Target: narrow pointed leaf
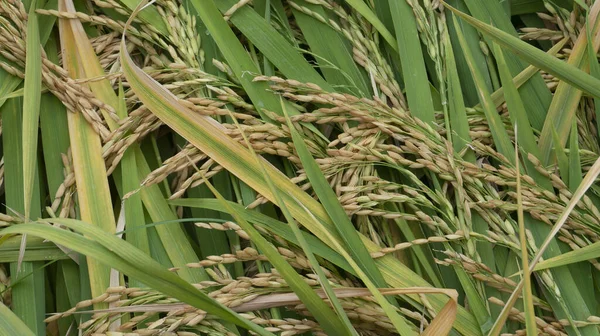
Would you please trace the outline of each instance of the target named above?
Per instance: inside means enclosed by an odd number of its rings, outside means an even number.
[[[169,34],[166,25],[157,9],[153,6],[149,6],[145,8],[138,14],[140,18],[145,22],[152,25],[153,28],[157,30],[161,33],[166,36]],[[140,0],[122,0],[121,2],[127,6],[132,11],[136,9],[139,4]]]
[[[347,92],[359,97],[372,97],[369,81],[364,70],[359,68],[352,56],[352,48],[342,35],[326,24],[313,17],[294,9],[293,12],[297,23],[301,30],[309,46],[312,53],[316,55],[316,59],[325,78],[334,87],[339,88],[338,91]],[[309,4],[302,1],[297,1],[297,3],[307,8],[313,12],[327,19],[328,14],[321,6]]]
[[[0,107],[4,104],[9,95],[16,90],[18,86],[22,83],[23,79],[13,75],[0,68]],[[40,41],[42,45],[45,45],[50,35],[51,29],[56,20],[56,16],[47,16],[41,18],[39,21]],[[56,10],[58,0],[49,0],[44,8]],[[0,56],[0,61],[5,61],[6,59],[2,56]]]
[[[494,1],[464,0],[466,7],[474,18],[478,19],[479,21],[487,23],[512,37],[518,38],[518,33],[511,21],[510,13],[506,11],[506,6],[502,6],[502,2]],[[535,73],[531,78],[520,87],[519,92],[531,102],[530,107],[529,116],[532,126],[536,129],[541,129],[546,116],[548,107],[552,98],[552,95],[540,73]],[[524,70],[527,64],[518,54],[508,54],[505,58],[510,71],[514,77]],[[494,73],[493,61],[490,56],[496,56],[491,43],[492,39],[484,34],[483,38],[491,52],[487,57],[489,73]]]
[[[324,273],[313,252],[311,247],[308,243],[295,220],[285,205],[276,189],[265,174],[263,174],[278,202],[281,206],[282,212],[294,234],[294,235],[307,258],[312,269],[316,274],[319,280],[320,284],[327,296],[339,319],[345,327],[344,332],[349,335],[358,336],[357,332],[351,323],[338,298],[334,292],[329,280]]]
[[[449,118],[452,144],[455,152],[461,152],[472,140],[469,133],[470,129],[464,103],[458,71],[451,42],[449,36],[445,42],[446,46],[446,62],[448,82],[448,97],[449,107],[448,112]],[[465,271],[460,267],[454,267],[458,278],[472,307],[472,310],[482,329],[487,325],[491,324],[491,318],[482,297]],[[474,230],[483,232],[487,226],[484,220],[477,213],[473,213],[471,223]],[[473,151],[467,149],[463,158],[471,162],[475,162],[476,158]],[[487,249],[487,247],[480,245],[479,249]],[[488,251],[483,254],[494,255]],[[485,260],[489,262],[494,260]],[[482,230],[478,230],[481,226]]]
[[[362,242],[355,228],[328,182],[319,167],[317,163],[310,153],[300,134],[295,129],[288,117],[288,124],[296,150],[313,189],[319,200],[333,223],[339,235],[342,239],[344,248],[353,258],[374,284],[380,288],[385,287],[385,282],[381,274],[372,259],[367,249]]]
[[[284,223],[259,212],[254,210],[247,209],[243,206],[237,203],[228,201],[229,207],[233,207],[236,212],[243,214],[245,218],[253,224],[257,225],[294,244],[300,246],[300,243],[292,230]],[[348,272],[353,273],[352,269],[346,261],[337,252],[326,245],[320,240],[306,232],[301,232],[304,238],[310,246],[312,251],[316,254]],[[178,199],[169,201],[170,204],[181,206],[213,210],[221,212],[227,212],[222,203],[214,199],[202,199],[188,198],[186,199]]]
[[[465,109],[464,97],[461,91],[460,81],[457,69],[452,45],[448,37],[445,42],[446,48],[446,52],[445,56],[446,60],[448,83],[449,121],[451,129],[450,137],[452,141],[453,147],[456,152],[460,152],[467,144],[471,142],[471,138],[469,132],[468,118]],[[467,156],[474,161],[475,158],[472,151],[467,151]]]
[[[515,167],[517,183],[516,185],[517,201],[517,219],[519,227],[519,235],[521,251],[521,263],[524,270],[523,277],[524,284],[523,289],[523,299],[526,330],[529,335],[533,335],[537,333],[537,328],[533,303],[533,298],[531,278],[531,273],[529,270],[529,255],[526,234],[522,196],[521,175],[519,153],[519,135],[518,124],[515,123],[516,134],[515,141]],[[512,83],[507,67],[504,65],[505,71],[503,82],[508,84],[506,87],[507,96],[512,101],[512,105],[518,110],[514,113],[524,113],[524,109],[522,109],[522,103],[519,98],[515,88],[511,87]],[[502,55],[502,50],[497,50],[496,55]],[[525,136],[529,136],[528,132],[523,132]],[[530,127],[527,124],[520,127]],[[493,45],[498,49],[497,45]],[[516,93],[516,97],[512,96]]]
[[[555,257],[541,261],[535,266],[534,271],[538,271],[572,264],[595,259],[600,258],[600,241],[592,244],[588,245],[576,250],[570,251]]]
[[[48,190],[50,198],[53,199],[57,191],[64,180],[64,164],[61,156],[67,154],[70,146],[68,129],[67,112],[65,107],[60,100],[50,93],[43,93],[41,99],[40,123],[41,133],[41,138]],[[58,53],[59,49],[57,36],[55,34],[51,36],[46,45],[46,54],[49,60],[57,64],[59,63]],[[62,130],[60,133],[55,130]]]
[[[586,18],[586,32],[588,45],[587,48],[587,54],[590,70],[590,75],[596,78],[600,79],[600,62],[596,56],[593,45],[592,32],[591,21],[589,15]],[[594,105],[596,120],[600,120],[600,98],[596,97],[594,99]],[[597,123],[598,134],[600,137],[600,123]]]
[[[530,65],[513,78],[514,86],[518,89],[524,84],[528,82],[531,78],[539,72],[539,70],[536,66]],[[500,107],[506,100],[504,92],[504,88],[500,88],[493,93],[492,94],[492,99],[497,107]],[[559,41],[549,50],[547,52],[548,55],[555,56],[565,45],[568,41],[568,38],[564,38]],[[499,58],[499,57],[496,52],[496,57]],[[528,106],[531,107],[531,104]]]
[[[252,82],[253,75],[259,75],[260,71],[231,29],[223,19],[219,9],[225,11],[236,4],[236,0],[223,0],[215,2],[211,0],[200,1],[196,0],[192,2],[200,17],[218,46],[225,59],[257,108],[265,108],[271,111],[281,113],[281,108],[277,97],[269,92],[268,82]],[[265,53],[271,62],[289,77],[302,81],[314,83],[329,91],[333,91],[329,84],[312,68],[300,54],[293,50],[292,46],[259,15],[251,9],[242,7],[238,9],[231,19],[260,50]]]
[[[24,261],[27,254],[27,244],[30,240],[23,236],[15,237],[17,242],[15,247],[16,257],[10,265],[12,281],[12,310],[36,335],[41,336],[45,335],[45,329],[42,321],[45,313],[43,309],[32,309],[32,307],[44,307],[45,295],[44,279],[45,271],[30,273],[34,269],[39,268],[40,262]],[[9,214],[23,216],[24,212],[23,163],[22,133],[23,121],[23,104],[21,98],[14,98],[7,101],[0,110],[2,121],[2,149],[4,157],[4,189],[5,205]],[[39,173],[36,165],[32,191],[30,217],[38,219],[41,215]],[[5,240],[9,236],[5,236],[0,239]],[[28,281],[18,281],[19,279]]]
[[[552,133],[554,142],[557,144],[554,148],[554,151],[556,156],[556,160],[559,170],[562,181],[569,181],[569,173],[570,171],[568,158],[563,147],[564,146],[559,145],[560,139],[558,133],[554,129]]]
[[[326,294],[333,309],[331,312],[328,306],[321,308],[320,299],[316,298],[316,304],[312,303],[313,309],[326,309],[316,314],[317,319],[322,319],[332,318],[336,319],[326,325],[339,324],[342,329],[334,332],[342,333],[351,336],[358,336],[357,332],[352,325],[339,300],[333,290],[329,280],[324,273],[321,266],[315,257],[310,246],[301,231],[296,221],[283,201],[277,189],[269,178],[260,158],[253,149],[247,137],[243,135],[247,148],[254,154],[257,163],[260,167],[265,181],[275,197],[278,204],[294,235],[305,254],[313,271],[317,276],[323,290]],[[300,291],[299,295],[303,295],[309,300],[315,300],[315,296],[310,288],[308,292],[299,287]],[[242,214],[236,213],[237,217],[242,219],[245,223],[255,234],[259,234],[259,241],[264,239],[255,228],[246,222]],[[274,256],[278,263],[285,267],[286,263],[283,259],[278,256]],[[232,117],[237,127],[244,134],[239,125],[236,119]],[[297,278],[295,271],[292,269],[291,278]],[[229,204],[219,196],[221,202],[226,206]],[[277,267],[277,264],[273,263]]]

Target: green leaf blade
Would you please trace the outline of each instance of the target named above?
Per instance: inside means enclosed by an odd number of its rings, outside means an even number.
[[[38,1],[34,0],[31,5],[28,17],[26,46],[27,48],[25,69],[23,111],[23,175],[24,205],[25,217],[29,219],[31,208],[35,176],[37,172],[38,140],[38,135],[41,93],[42,71],[42,65],[40,40],[37,13],[36,15],[35,11]]]
[[[398,47],[407,94],[408,103],[411,114],[427,123],[433,123],[435,114],[434,109],[427,72],[425,66],[416,20],[410,5],[405,1],[390,1],[390,8],[396,32]]]

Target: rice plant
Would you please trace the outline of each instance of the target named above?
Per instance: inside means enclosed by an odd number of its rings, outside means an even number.
[[[0,336],[21,335],[179,335],[539,335],[600,336],[600,188],[596,181],[600,172],[600,0],[0,0]]]

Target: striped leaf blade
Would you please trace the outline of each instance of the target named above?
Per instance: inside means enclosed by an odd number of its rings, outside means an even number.
[[[15,240],[16,245],[14,249],[16,256],[10,266],[12,277],[12,309],[36,335],[41,336],[45,335],[45,328],[43,323],[45,303],[44,270],[32,273],[33,269],[38,269],[43,262],[35,261],[23,261],[28,254],[26,249],[28,240],[24,235]],[[25,195],[23,187],[24,176],[22,139],[23,133],[23,103],[22,98],[11,98],[0,109],[2,120],[2,144],[3,154],[6,159],[4,163],[4,173],[5,203],[8,213],[20,217],[24,216],[24,205]],[[31,204],[30,217],[37,218],[41,217],[39,173],[36,165],[31,198]]]
[[[417,26],[416,19],[410,6],[406,1],[392,1],[390,4],[390,9],[394,23],[397,38],[398,50],[400,57],[404,82],[407,96],[409,109],[412,115],[427,123],[433,123],[435,116],[433,101],[422,51]]]
[[[102,149],[100,137],[80,113],[68,113],[69,134],[73,159],[73,165],[78,193],[79,206],[81,217],[85,222],[96,225],[106,232],[114,233],[116,227],[104,161],[102,157]],[[66,19],[59,19],[59,28],[63,62],[65,67],[71,76],[75,78],[85,78],[86,76],[79,58],[77,45],[70,20]],[[89,280],[91,288],[92,296],[100,296],[109,285],[110,268],[96,260],[89,258],[87,262],[89,271]],[[60,0],[59,5],[60,10],[64,11],[68,10],[67,4],[69,0]],[[107,307],[107,304],[98,304],[94,307],[98,309]]]
[[[24,217],[30,218],[35,176],[37,172],[38,140],[39,121],[41,94],[42,70],[41,49],[37,14],[34,12],[37,8],[37,1],[33,0],[28,16],[27,27],[25,72],[23,102],[23,124],[22,128],[23,132],[22,136],[23,164]]]
[[[133,194],[132,196],[122,201],[122,207],[121,211],[125,211],[125,228],[129,231],[126,235],[126,240],[134,246],[150,256],[150,246],[145,226],[145,220],[141,196],[138,194]],[[126,194],[138,188],[140,179],[137,173],[137,166],[135,152],[131,148],[126,150],[121,161],[122,179],[122,192]],[[119,103],[117,107],[117,113],[120,118],[127,118],[127,110],[122,83],[119,86]],[[129,279],[130,286],[137,287],[141,286],[140,280],[134,279]]]
[[[0,320],[0,332],[5,335],[12,335],[35,336],[35,334],[5,305],[0,301],[0,315],[3,317]]]

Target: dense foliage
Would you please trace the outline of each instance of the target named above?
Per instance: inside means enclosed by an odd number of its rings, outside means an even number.
[[[2,158],[0,172],[0,335],[247,335],[489,335],[569,335],[600,336],[600,188],[594,183],[600,171],[600,62],[600,1],[574,0],[155,0],[0,0],[0,103]]]

